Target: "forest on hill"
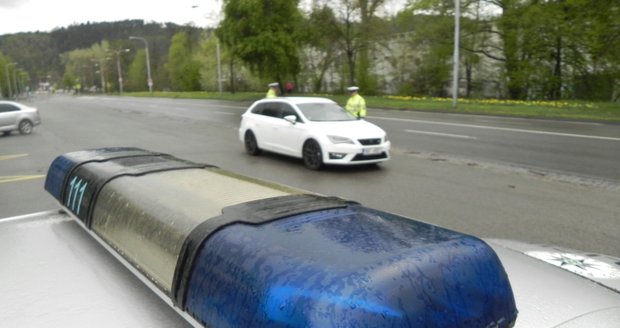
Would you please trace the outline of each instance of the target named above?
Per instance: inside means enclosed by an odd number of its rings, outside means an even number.
[[[149,50],[154,69],[164,65],[172,37],[180,31],[188,32],[198,37],[201,29],[188,26],[182,26],[171,23],[162,24],[152,23],[146,23],[142,20],[127,20],[115,22],[87,23],[56,29],[48,33],[42,32],[19,33],[0,36],[0,65],[5,66],[10,63],[9,68],[17,70],[17,75],[22,74],[28,82],[23,83],[29,85],[31,90],[35,89],[41,83],[49,82],[59,88],[67,87],[62,82],[65,77],[67,61],[65,57],[71,52],[82,49],[90,49],[105,42],[109,47],[104,55],[109,65],[109,74],[116,71],[115,55],[114,51],[120,49],[129,49],[128,54],[133,53],[133,56],[121,56],[121,63],[127,67],[144,46],[142,42],[130,39],[129,36],[138,36],[149,40]],[[89,67],[82,67],[83,75],[88,75],[88,79],[92,81],[100,59],[92,53],[91,63],[85,62]],[[3,91],[7,95],[6,78],[0,73],[1,81],[5,82]],[[90,85],[85,80],[85,85]]]

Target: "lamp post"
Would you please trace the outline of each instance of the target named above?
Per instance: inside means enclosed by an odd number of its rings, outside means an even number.
[[[95,66],[95,68],[99,67],[99,71],[95,71],[95,73],[99,72],[100,76],[101,84],[101,92],[102,94],[105,93],[105,82],[103,70],[104,69],[103,62],[104,61],[98,61],[94,59],[91,59]]]
[[[218,84],[219,94],[222,95],[222,80],[221,61],[220,46],[219,37],[217,40],[216,46],[217,64],[218,80]]]
[[[455,109],[457,105],[458,91],[458,80],[459,58],[459,48],[460,12],[460,0],[454,0],[455,4],[455,29],[454,34],[453,71],[453,77],[452,94],[453,98],[452,105]]]
[[[146,39],[142,37],[132,36],[130,36],[129,39],[133,40],[135,39],[140,40],[144,42],[146,55],[147,76],[148,79],[147,82],[149,89],[149,93],[152,93],[153,83],[151,76],[150,64],[149,55],[148,43]]]
[[[222,93],[222,77],[221,64],[220,43],[219,38],[216,37],[216,50],[217,70],[217,77],[219,94],[221,95]],[[194,5],[193,4],[192,9],[199,8],[199,6],[198,5]]]
[[[123,92],[123,83],[121,67],[120,62],[120,54],[123,52],[128,52],[131,50],[129,49],[119,49],[115,50],[117,65],[118,78],[119,88],[119,94],[122,94]]]
[[[105,59],[101,60],[100,61],[100,75],[102,91],[101,90],[102,94],[106,93],[106,85],[104,75],[104,71]]]

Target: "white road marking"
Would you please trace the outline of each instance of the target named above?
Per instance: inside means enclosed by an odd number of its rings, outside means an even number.
[[[396,121],[400,121],[416,123],[432,124],[439,125],[452,126],[472,128],[505,131],[526,133],[546,135],[560,136],[581,138],[616,141],[620,141],[620,138],[614,137],[597,136],[555,132],[523,129],[498,127],[479,125],[456,123],[440,122],[423,120],[401,119],[382,117],[371,117],[374,119]]]
[[[0,176],[0,184],[5,183],[21,181],[44,178],[47,176],[43,175],[21,175],[17,176]]]
[[[502,120],[523,121],[529,122],[536,121],[541,122],[548,121],[548,120],[532,118],[507,117],[502,117],[501,116]],[[562,121],[563,124],[583,125],[596,126],[600,126],[604,125],[602,123],[592,122],[569,121]],[[494,123],[498,122],[495,120],[478,118],[480,119],[475,119],[475,121],[485,123]],[[466,116],[466,114],[462,114],[461,116]]]
[[[403,130],[406,132],[420,134],[432,135],[449,137],[465,139],[477,139],[476,137],[464,135],[450,134],[433,132],[416,130],[411,130],[407,129],[409,130]]]
[[[1,155],[0,153],[0,161],[4,160],[8,160],[23,157],[28,156],[28,154],[19,154]]]

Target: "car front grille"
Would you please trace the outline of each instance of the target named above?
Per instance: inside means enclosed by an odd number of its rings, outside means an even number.
[[[361,144],[366,146],[371,145],[377,145],[381,144],[381,138],[372,138],[370,139],[358,139],[358,140]]]
[[[379,154],[368,155],[358,154],[351,160],[354,161],[360,161],[371,160],[382,159],[387,158],[387,153],[385,152],[383,152]]]

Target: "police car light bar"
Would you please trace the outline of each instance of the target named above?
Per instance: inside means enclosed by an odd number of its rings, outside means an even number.
[[[512,327],[517,315],[513,293],[504,269],[494,251],[480,239],[400,216],[368,208],[351,201],[307,193],[301,190],[242,176],[211,166],[184,161],[168,155],[135,148],[105,148],[70,153],[57,157],[50,166],[44,188],[93,235],[125,263],[191,323],[212,327],[243,327],[258,326],[281,327],[423,326],[442,327]]]

